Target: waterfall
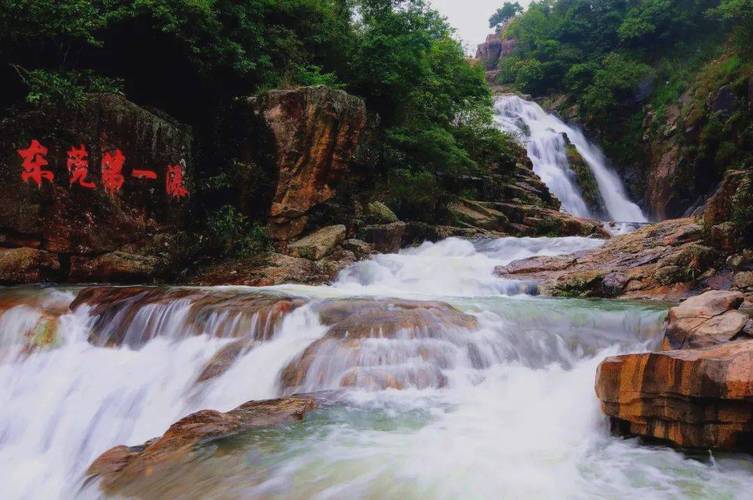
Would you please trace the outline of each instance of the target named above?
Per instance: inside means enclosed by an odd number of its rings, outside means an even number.
[[[554,498],[635,498],[658,492],[658,497],[742,497],[753,488],[753,462],[738,457],[691,461],[667,449],[639,447],[635,442],[611,437],[593,391],[594,370],[606,355],[655,348],[661,335],[666,308],[642,303],[542,298],[519,293],[525,289],[493,276],[494,267],[520,258],[576,252],[602,245],[603,241],[585,238],[506,238],[478,242],[450,239],[353,264],[331,286],[221,287],[178,287],[0,288],[0,479],[5,499],[101,498],[96,483],[84,483],[84,472],[95,458],[115,445],[138,445],[165,432],[174,421],[200,409],[229,410],[249,400],[278,397],[295,392],[337,390],[343,397],[337,405],[321,408],[299,423],[252,433],[203,448],[199,456],[168,476],[155,472],[134,495],[143,498]]]
[[[564,133],[584,159],[593,174],[610,220],[622,222],[646,222],[647,219],[638,205],[630,201],[618,176],[609,167],[602,151],[595,145],[587,140],[581,131],[566,124],[555,116],[546,112],[537,104],[515,95],[505,95],[497,98],[495,104],[495,121],[500,128],[517,136],[523,141],[533,165],[534,170],[557,198],[561,201],[564,210],[577,216],[594,217],[583,198],[574,173],[569,166],[566,154]]]

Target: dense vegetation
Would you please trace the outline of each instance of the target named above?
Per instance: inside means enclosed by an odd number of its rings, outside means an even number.
[[[270,88],[320,84],[340,88],[364,98],[370,112],[380,118],[370,162],[404,217],[432,217],[443,197],[438,177],[483,169],[487,158],[507,154],[509,138],[491,129],[491,96],[481,68],[469,62],[444,19],[420,0],[0,0],[0,73],[5,84],[0,103],[7,111],[25,105],[82,106],[88,92],[121,92],[136,103],[159,108],[194,127],[197,178],[205,179],[197,209],[207,215],[199,219],[222,221],[242,216],[221,204],[227,199],[228,176],[237,175],[238,167],[233,153],[239,130],[232,112],[238,97],[250,96]],[[252,182],[265,187],[265,180],[251,168]],[[485,148],[471,147],[479,137]]]
[[[696,130],[694,134],[675,134],[688,175],[678,181],[680,190],[689,197],[714,185],[727,168],[744,166],[750,153],[749,135],[753,137],[751,110],[737,109],[730,113],[709,111],[707,102],[712,94],[725,85],[741,100],[746,99],[748,81],[753,73],[753,0],[611,0],[596,2],[584,0],[542,0],[533,2],[522,15],[508,7],[512,17],[501,36],[516,39],[515,52],[501,60],[499,82],[539,97],[565,95],[567,100],[560,102],[562,110],[567,109],[570,118],[583,123],[595,134],[617,165],[641,170],[648,162],[652,145],[668,141],[672,132],[666,123],[678,113],[684,130]],[[646,187],[637,182],[632,186],[634,198],[640,199]]]

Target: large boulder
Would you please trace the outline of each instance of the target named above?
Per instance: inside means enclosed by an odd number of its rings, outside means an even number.
[[[401,300],[328,300],[317,307],[321,323],[329,327],[326,335],[309,346],[283,370],[281,377],[283,389],[287,393],[323,387],[330,389],[345,387],[358,387],[364,389],[394,389],[440,387],[447,383],[441,368],[451,366],[454,354],[466,354],[473,349],[467,344],[467,336],[478,327],[477,319],[444,303]]]
[[[328,255],[339,245],[345,240],[346,232],[346,227],[343,225],[335,225],[322,228],[311,234],[299,240],[292,243],[288,246],[288,250],[291,255],[312,260],[319,260]]]
[[[500,60],[513,52],[517,44],[515,39],[505,37],[502,33],[489,34],[484,43],[477,45],[476,59],[482,63],[487,70],[495,70],[498,66]]]
[[[83,109],[44,108],[18,113],[0,123],[0,246],[15,248],[28,247],[85,261],[119,250],[126,246],[145,246],[156,234],[172,230],[183,222],[190,193],[192,131],[167,116],[139,107],[119,95],[97,94],[91,96]],[[32,273],[16,282],[38,281]],[[25,170],[40,167],[43,173],[38,176]],[[185,191],[172,189],[182,181]],[[70,280],[69,276],[61,275],[57,279]]]
[[[739,310],[744,298],[741,292],[710,291],[689,299],[670,310],[661,352],[622,355],[608,358],[598,367],[595,392],[601,401],[603,412],[610,417],[613,430],[618,433],[662,440],[679,447],[753,451],[753,340],[748,336],[750,317]]]
[[[664,340],[665,349],[699,348],[728,342],[741,333],[748,320],[748,315],[736,311],[743,302],[744,298],[743,293],[713,290],[688,299],[678,306],[670,309],[668,325]]]
[[[403,238],[407,227],[406,223],[400,221],[387,224],[379,224],[369,225],[361,228],[359,235],[361,239],[370,244],[377,252],[384,253],[393,253],[397,252],[401,249],[403,242]]]
[[[117,446],[105,452],[92,463],[87,471],[89,481],[96,480],[104,494],[128,497],[139,497],[146,494],[167,477],[174,476],[194,460],[199,460],[214,443],[255,429],[281,425],[302,420],[305,415],[317,407],[316,399],[309,396],[293,396],[288,398],[263,401],[250,401],[228,412],[205,410],[191,414],[173,424],[162,436],[137,446]]]
[[[704,233],[702,227],[690,218],[671,220],[646,226],[632,233],[612,238],[602,246],[576,255],[527,259],[497,268],[497,274],[504,278],[538,282],[540,292],[546,295],[588,297],[617,297],[676,301],[691,295],[694,289],[712,288],[708,280],[719,257],[716,251],[704,244]]]
[[[597,371],[596,392],[601,402],[602,409],[610,418],[613,430],[618,433],[661,440],[678,447],[753,451],[753,340],[715,345],[706,348],[614,356],[603,361]]]
[[[274,146],[274,166],[277,182],[269,213],[271,234],[275,240],[287,241],[301,234],[305,228],[310,210],[334,197],[338,182],[347,177],[351,161],[368,122],[364,101],[341,91],[322,86],[283,90],[272,90],[250,100],[251,109],[271,135]]]

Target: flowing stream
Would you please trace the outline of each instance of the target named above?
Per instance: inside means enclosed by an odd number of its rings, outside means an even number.
[[[606,209],[609,220],[627,223],[641,223],[648,221],[638,205],[629,200],[621,181],[615,172],[608,168],[605,156],[598,147],[587,140],[581,131],[566,124],[555,116],[546,112],[537,104],[515,95],[505,95],[497,98],[495,105],[495,121],[501,129],[512,133],[521,138],[526,148],[536,173],[561,202],[564,210],[577,216],[594,217],[583,198],[574,173],[570,167],[566,153],[565,134],[583,158],[593,174]]]
[[[249,400],[278,397],[299,390],[338,390],[342,401],[316,411],[300,423],[248,433],[208,448],[200,459],[185,465],[178,475],[165,477],[138,495],[144,498],[747,498],[753,490],[753,463],[741,456],[689,457],[670,450],[612,437],[594,394],[594,374],[599,361],[609,354],[649,349],[660,340],[666,308],[653,304],[582,300],[555,300],[533,296],[534,286],[494,278],[493,267],[527,256],[564,254],[597,246],[600,241],[583,238],[504,239],[474,243],[451,239],[359,263],[345,270],[331,287],[286,286],[258,289],[239,287],[146,289],[130,296],[121,289],[11,288],[0,291],[0,481],[3,499],[93,498],[102,495],[95,484],[84,484],[83,474],[94,458],[117,444],[137,445],[162,434],[175,420],[200,409],[229,410]],[[378,323],[350,325],[372,333],[361,341],[318,343],[306,376],[293,388],[283,386],[281,373],[328,333],[323,307],[335,305],[335,311],[363,307],[386,296],[395,303],[417,299],[448,302],[458,311],[416,317],[430,322],[428,328],[403,325],[390,337]],[[219,350],[237,339],[256,338],[223,373],[199,383],[205,366]],[[288,297],[290,306],[264,315],[249,305]],[[86,294],[96,297],[73,306],[71,301]],[[126,298],[102,299],[108,292]]]

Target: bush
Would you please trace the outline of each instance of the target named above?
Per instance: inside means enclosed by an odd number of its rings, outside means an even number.
[[[265,254],[272,250],[272,241],[264,228],[252,223],[232,206],[226,205],[210,214],[206,222],[206,235],[203,242],[206,253],[220,257],[251,257]]]
[[[47,105],[80,109],[87,103],[87,93],[99,92],[122,93],[123,84],[122,80],[108,78],[89,71],[79,71],[57,72],[40,69],[29,71],[15,65],[17,72],[29,89],[25,99],[29,104],[38,105]]]
[[[435,177],[427,171],[413,171],[406,169],[397,169],[388,175],[386,184],[386,204],[394,210],[400,219],[415,220],[432,223],[436,222],[436,216],[444,195]]]

